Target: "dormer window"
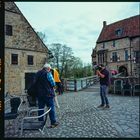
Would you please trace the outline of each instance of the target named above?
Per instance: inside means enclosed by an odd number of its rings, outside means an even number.
[[[121,36],[123,32],[122,28],[117,29],[115,31],[115,35],[117,36]]]

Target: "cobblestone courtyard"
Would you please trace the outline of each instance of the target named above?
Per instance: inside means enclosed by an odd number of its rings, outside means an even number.
[[[69,92],[65,93],[62,95],[58,96],[58,100],[60,105],[60,109],[56,109],[57,117],[60,124],[58,127],[50,129],[46,127],[45,130],[45,134],[43,135],[38,131],[24,131],[22,137],[33,138],[33,137],[38,138],[36,137],[42,138],[40,137],[53,138],[86,138],[84,137],[91,138],[100,137],[117,138],[139,138],[139,97],[137,96],[125,96],[110,94],[108,96],[108,100],[109,98],[111,108],[109,109],[99,109],[96,107],[100,104],[99,87],[97,86],[95,87],[91,87],[82,91],[76,92]],[[5,137],[21,137],[18,129],[18,127],[14,135],[12,126],[5,126]],[[49,118],[48,121],[47,125],[49,125]]]

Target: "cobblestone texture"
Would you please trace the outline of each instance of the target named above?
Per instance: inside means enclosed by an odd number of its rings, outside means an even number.
[[[13,126],[8,125],[7,127],[5,122],[5,137],[10,137],[39,138],[43,137],[50,138],[104,138],[123,138],[121,137],[128,138],[139,138],[139,97],[137,96],[126,96],[108,94],[108,98],[109,99],[111,108],[109,109],[98,109],[97,107],[100,103],[99,88],[97,88],[91,87],[83,91],[75,92],[68,92],[62,95],[58,96],[58,100],[60,105],[60,109],[56,108],[56,112],[57,118],[60,124],[58,127],[50,129],[46,127],[44,131],[46,133],[43,135],[38,131],[24,131],[23,135],[21,137],[20,135],[20,131],[18,130],[18,126],[17,124],[16,131],[15,133],[13,127]],[[48,120],[47,125],[51,124],[50,123],[48,118]],[[20,118],[19,120],[19,125],[20,123]]]

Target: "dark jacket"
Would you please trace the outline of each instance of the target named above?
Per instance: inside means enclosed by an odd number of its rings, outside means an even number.
[[[102,74],[106,76],[104,78],[100,78],[100,85],[104,85],[109,86],[109,74],[108,70],[104,69],[101,71],[101,75]]]
[[[47,77],[48,72],[42,69],[43,70],[38,71],[36,74],[37,87],[38,93],[38,97],[45,96],[43,95],[47,96],[46,95],[49,97],[54,97],[55,96],[53,86],[52,86],[50,81],[48,79],[48,75]]]

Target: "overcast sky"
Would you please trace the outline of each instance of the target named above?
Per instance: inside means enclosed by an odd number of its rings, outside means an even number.
[[[39,31],[45,33],[47,37],[47,42],[46,40],[45,44],[48,45],[52,43],[60,43],[65,44],[69,47],[71,47],[76,57],[80,57],[83,62],[86,63],[91,63],[91,56],[92,50],[95,46],[100,33],[103,26],[103,21],[106,21],[108,25],[109,24],[113,23],[120,20],[133,16],[138,15],[139,13],[139,7],[140,3],[138,2],[16,2],[16,3],[18,7],[29,22],[33,28],[37,31]]]

